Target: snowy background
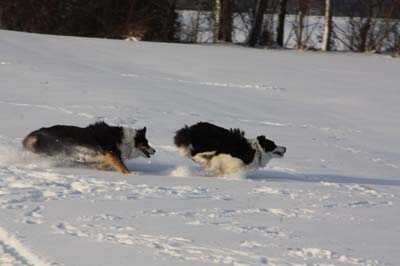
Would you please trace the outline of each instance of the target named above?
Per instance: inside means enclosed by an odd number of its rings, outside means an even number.
[[[67,266],[138,265],[194,265],[347,266],[358,265],[369,266],[398,265],[400,260],[400,119],[400,60],[382,56],[342,53],[323,53],[252,49],[234,46],[169,44],[61,37],[0,31],[0,265],[63,265]],[[21,150],[21,141],[29,132],[41,127],[62,124],[85,126],[100,119],[112,124],[136,127],[147,126],[150,143],[158,151],[151,160],[139,159],[127,162],[128,167],[138,175],[123,175],[110,171],[69,167],[62,162],[45,160]],[[238,179],[223,179],[204,176],[200,168],[189,160],[179,156],[172,142],[173,133],[181,126],[200,121],[207,121],[226,127],[244,128],[249,138],[263,133],[278,144],[289,148],[284,159],[271,161],[267,168]]]

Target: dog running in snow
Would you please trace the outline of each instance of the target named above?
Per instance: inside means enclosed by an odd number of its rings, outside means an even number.
[[[260,167],[265,167],[268,162],[273,158],[282,158],[286,152],[286,148],[282,146],[278,146],[272,141],[261,135],[253,139],[246,139],[242,130],[238,129],[227,129],[205,122],[200,122],[189,127],[187,126],[177,131],[174,140],[175,144],[179,149],[181,155],[189,157],[194,161],[201,164],[206,172],[210,172],[214,175],[221,176],[228,174],[232,174],[244,170],[254,170]]]
[[[150,147],[146,138],[146,127],[139,129],[135,129],[126,127],[110,126],[104,122],[98,122],[83,128],[74,126],[58,125],[46,128],[42,128],[32,132],[23,140],[23,145],[26,149],[35,153],[51,156],[55,156],[59,155],[76,162],[88,164],[96,164],[99,168],[104,169],[110,167],[115,168],[118,172],[126,174],[130,172],[129,171],[122,160],[131,159],[141,156],[149,159],[155,152],[154,148]]]

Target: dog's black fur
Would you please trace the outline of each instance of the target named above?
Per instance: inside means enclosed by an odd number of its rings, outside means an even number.
[[[254,157],[255,151],[244,136],[244,132],[239,129],[230,129],[230,130],[205,122],[200,122],[189,127],[187,126],[177,131],[174,140],[176,146],[179,147],[192,145],[190,151],[192,157],[199,153],[215,151],[215,155],[222,154],[229,154],[232,156],[240,159],[247,164],[250,164]]]
[[[126,157],[121,148],[124,144],[125,139],[123,127],[115,126],[110,126],[104,122],[98,122],[83,128],[74,126],[60,125],[44,128],[31,132],[23,141],[23,146],[34,153],[45,154],[50,156],[61,155],[76,159],[77,147],[82,148],[89,152],[86,156],[96,156],[110,154],[121,161],[125,157],[129,158],[130,153]],[[131,140],[126,140],[132,145],[131,149],[136,149],[140,151],[147,157],[156,152],[149,145],[145,135],[146,133],[146,128],[136,130],[131,129],[135,133]]]
[[[58,125],[46,128],[41,128],[38,130],[32,132],[24,139],[23,144],[25,148],[32,151],[32,152],[44,154],[51,156],[58,155],[58,154],[69,155],[74,151],[74,146],[81,146],[104,153],[108,151],[121,156],[121,152],[116,146],[121,144],[123,132],[122,127],[112,127],[103,122],[99,122],[84,128],[74,126]],[[36,140],[31,146],[29,142],[34,136]]]
[[[255,148],[247,138],[245,138],[245,132],[239,129],[230,129],[230,130],[205,122],[200,122],[191,126],[187,126],[177,131],[174,140],[175,145],[179,148],[183,147],[187,149],[190,154],[185,154],[192,158],[198,154],[212,152],[212,155],[204,155],[211,157],[206,159],[211,161],[211,158],[220,154],[226,154],[239,159],[246,165],[252,164],[257,158],[255,158],[257,152]],[[271,156],[282,157],[286,151],[286,147],[278,147],[275,143],[264,136],[260,135],[252,142],[258,143],[261,148],[263,154],[271,153]]]

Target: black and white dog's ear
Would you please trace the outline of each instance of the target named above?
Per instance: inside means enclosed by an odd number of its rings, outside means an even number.
[[[146,132],[146,127],[145,127],[142,129],[145,134]]]
[[[264,150],[265,152],[269,152],[274,150],[277,147],[274,142],[266,138],[265,136],[261,135],[257,137],[257,140],[259,144]]]
[[[257,137],[257,139],[259,142],[260,143],[265,141],[266,139],[266,137],[262,135],[261,135]]]

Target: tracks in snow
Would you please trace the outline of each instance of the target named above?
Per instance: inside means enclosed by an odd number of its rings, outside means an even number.
[[[38,256],[31,251],[27,248],[14,236],[7,232],[4,228],[0,227],[0,265],[23,266],[21,265],[28,266],[50,266],[51,264],[44,259]]]
[[[82,112],[75,112],[69,109],[61,107],[56,106],[44,105],[30,104],[24,103],[10,102],[0,101],[0,104],[8,104],[8,105],[24,107],[33,108],[45,109],[51,111],[57,111],[66,114],[78,116],[83,117],[89,119],[95,119],[96,117],[90,114]]]
[[[309,265],[334,265],[341,266],[356,265],[381,266],[386,264],[376,260],[369,260],[346,254],[343,250],[331,250],[321,247],[311,248],[299,243],[299,239],[308,238],[307,234],[295,231],[298,227],[289,227],[285,222],[306,223],[334,219],[327,212],[340,215],[343,220],[351,218],[342,214],[345,209],[351,208],[365,210],[369,208],[392,207],[391,200],[396,201],[398,196],[364,185],[332,183],[324,182],[314,183],[313,187],[283,186],[271,183],[238,181],[248,187],[239,193],[235,190],[225,190],[225,184],[220,186],[208,185],[204,186],[182,185],[169,186],[165,185],[136,184],[119,178],[104,179],[83,175],[62,174],[53,169],[0,164],[0,208],[17,210],[20,216],[13,220],[28,226],[39,226],[59,233],[61,238],[73,237],[100,244],[120,245],[149,250],[163,259],[190,261],[220,265],[263,265],[278,266]],[[81,199],[101,203],[117,202],[116,205],[133,202],[137,205],[139,201],[154,202],[156,208],[148,212],[148,206],[140,207],[130,214],[99,214],[97,210],[93,216],[81,218],[71,215],[71,219],[48,221],[46,214],[48,201],[62,201],[71,199]],[[220,236],[228,236],[237,241],[227,246],[205,240],[200,236],[181,235],[177,232],[161,231],[160,234],[133,227],[146,221],[158,221],[154,224],[171,223],[172,220],[190,230],[201,232],[209,230]],[[6,232],[2,233],[0,254],[11,266],[28,265],[36,266],[35,258],[41,260],[12,241],[16,238]],[[184,201],[191,202],[191,206],[180,206]],[[233,191],[234,195],[227,195],[226,191]],[[165,151],[173,147],[162,146]],[[179,204],[162,204],[168,201]],[[242,199],[248,199],[247,204],[243,204]],[[234,183],[226,182],[229,187]],[[351,220],[345,223],[356,223]]]

